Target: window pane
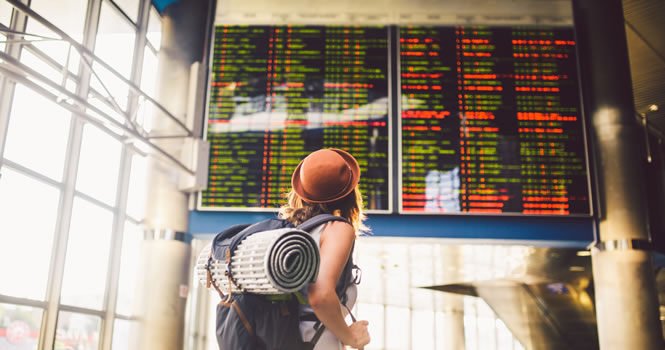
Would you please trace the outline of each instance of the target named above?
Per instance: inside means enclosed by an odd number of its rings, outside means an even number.
[[[129,89],[128,85],[115,75],[98,64],[93,64],[93,70],[94,74],[91,78],[91,86],[95,91],[90,91],[88,101],[116,120],[124,123],[126,118],[124,113],[127,109]],[[117,109],[113,107],[113,103],[112,98],[115,102]]]
[[[137,21],[138,12],[139,6],[139,1],[137,0],[114,0],[114,1],[130,19],[136,23]]]
[[[59,193],[57,189],[4,167],[2,171],[2,178],[0,182],[0,274],[1,278],[0,289],[0,294],[44,301],[59,202]],[[16,269],[17,262],[21,262],[21,269]],[[29,250],[23,249],[30,246]]]
[[[14,97],[10,117],[4,157],[20,164],[55,180],[60,181],[62,177],[64,162],[69,131],[70,113],[57,105],[31,90],[21,85],[17,85]]]
[[[87,0],[60,0],[56,1],[50,0],[31,0],[30,7],[39,14],[62,30],[70,36],[77,40],[81,41],[87,10]],[[29,18],[29,22],[34,20]]]
[[[58,85],[62,86],[63,80],[63,76],[62,71],[51,65],[28,50],[24,49],[21,53],[20,61],[37,72]],[[58,90],[49,86],[42,82],[42,80],[36,77],[27,76],[29,79],[35,82],[43,88],[58,96],[62,95],[64,97]],[[65,86],[67,90],[73,93],[76,91],[76,82],[71,77],[74,75],[69,75]]]
[[[410,311],[408,308],[387,306],[385,313],[386,320],[385,345],[387,350],[393,349],[398,350],[407,349],[409,348],[410,318]]]
[[[131,68],[133,58],[134,44],[136,33],[134,28],[116,11],[105,1],[102,5],[98,30],[95,47],[95,54],[111,66],[126,78],[130,78]]]
[[[156,50],[160,50],[161,39],[162,31],[162,21],[161,17],[154,7],[151,7],[151,10],[149,16],[147,34],[147,39],[152,45]]]
[[[37,37],[28,37],[29,40],[37,40],[31,44],[38,49],[48,55],[51,59],[55,60],[58,64],[63,65],[67,64],[69,71],[75,74],[78,72],[78,66],[80,59],[80,57],[77,50],[70,46],[69,42],[58,40],[51,40],[41,41],[41,39]],[[57,34],[48,29],[40,23],[33,20],[29,20],[26,29],[26,33],[35,34],[51,38],[60,38]],[[82,33],[77,33],[71,37],[80,42],[82,39]]]
[[[5,1],[1,1],[0,4],[0,23],[6,26],[6,27],[10,27],[11,16],[13,8],[10,4]]]
[[[0,349],[7,350],[20,350],[37,349],[43,310],[38,308],[0,303]]]
[[[58,321],[55,340],[54,350],[67,350],[71,349],[82,350],[97,350],[99,346],[99,336],[101,325],[101,319],[96,316],[60,311],[58,317]]]
[[[157,56],[146,46],[144,50],[144,58],[140,86],[141,90],[154,99],[156,99],[156,90],[158,62]],[[139,98],[139,104],[138,111],[136,115],[136,121],[148,134],[152,129],[152,121],[155,109],[154,105],[143,97]]]
[[[367,320],[369,323],[368,328],[371,338],[371,342],[364,348],[369,349],[384,349],[384,338],[385,338],[383,326],[384,326],[384,306],[376,304],[364,304],[360,303],[357,308],[356,316],[358,320]]]
[[[140,86],[143,91],[151,97],[155,98],[156,94],[157,73],[158,59],[156,54],[155,54],[146,46],[144,50],[144,58],[142,70],[141,80],[141,84]]]
[[[147,174],[148,158],[138,155],[134,155],[132,159],[129,188],[127,204],[127,214],[132,218],[136,220],[142,220],[145,216],[145,211],[147,199],[146,197],[147,193],[146,189],[147,181]]]
[[[107,276],[107,272],[113,216],[111,212],[80,198],[75,198],[73,208],[67,251],[61,299],[62,303],[68,305],[101,310],[103,301]]]
[[[434,311],[417,310],[413,310],[412,315],[411,335],[412,345],[411,349],[435,349],[434,334]]]
[[[131,321],[120,319],[115,319],[114,324],[112,340],[112,349],[116,350],[125,349],[132,349],[132,345],[130,345],[130,331],[131,327],[135,326],[139,323],[136,321]]]
[[[121,263],[120,267],[119,286],[117,301],[116,312],[122,315],[131,316],[134,298],[136,290],[137,266],[139,266],[139,251],[141,242],[143,237],[143,233],[140,227],[128,222],[125,226],[122,242]]]
[[[87,123],[84,128],[78,172],[78,176],[76,182],[76,189],[110,205],[115,204],[117,183],[119,174],[120,159],[122,147],[121,143],[103,131]]]

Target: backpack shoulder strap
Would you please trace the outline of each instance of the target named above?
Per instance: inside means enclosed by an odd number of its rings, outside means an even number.
[[[342,217],[336,216],[329,214],[319,214],[309,219],[297,226],[297,228],[302,230],[308,232],[312,229],[324,223],[331,221],[341,221],[350,224],[348,220]]]

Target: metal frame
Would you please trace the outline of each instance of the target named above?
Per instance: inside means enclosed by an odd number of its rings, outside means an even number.
[[[175,116],[169,112],[166,108],[144,92],[140,88],[134,81],[128,80],[107,63],[94,54],[92,50],[94,46],[82,45],[61,30],[28,7],[16,0],[5,0],[9,3],[16,9],[45,26],[48,29],[54,32],[78,52],[81,57],[81,62],[87,65],[93,75],[103,84],[92,68],[92,63],[97,63],[110,72],[118,79],[128,86],[130,91],[143,98],[152,104],[163,114],[178,125],[185,133],[184,135],[176,135],[173,137],[191,137],[195,134],[185,124]],[[168,159],[175,162],[180,167],[193,176],[194,172],[190,169],[170,155],[160,147],[150,141],[149,135],[142,135],[135,129],[123,128],[129,135],[142,141]],[[123,116],[130,126],[132,125],[132,115],[122,111],[115,100],[111,98],[111,103],[118,113]],[[135,41],[135,47],[140,42],[146,43],[145,34],[143,38]],[[140,68],[134,66],[131,73],[136,75]],[[101,114],[106,118],[113,123],[117,121],[105,114]],[[139,29],[139,33],[145,33],[145,29]],[[87,96],[79,96],[86,101]],[[63,91],[58,91],[65,94],[66,89],[62,89]],[[92,106],[88,103],[86,107]],[[142,59],[143,51],[140,54]],[[117,9],[114,4],[112,7]],[[17,62],[13,62],[13,66]],[[124,13],[121,14],[126,17]]]
[[[27,86],[64,107],[83,119],[106,131],[113,136],[115,132],[109,128],[114,127],[123,131],[130,136],[117,138],[123,142],[128,142],[132,139],[138,139],[165,158],[169,160],[189,174],[194,175],[195,171],[189,168],[184,164],[166,151],[128,126],[118,121],[87,101],[87,88],[85,98],[80,94],[76,94],[71,92],[59,85],[12,57],[4,53],[0,52],[0,59],[4,60],[6,64],[0,64],[0,71],[7,77],[12,80]],[[21,72],[38,79],[42,83],[57,91],[61,95],[57,96],[45,89],[19,73],[16,72],[12,69],[19,69]],[[107,121],[106,125],[99,120],[85,111],[90,110],[101,116]],[[89,79],[81,79],[82,84]],[[68,100],[63,100],[62,96],[68,97]]]
[[[80,44],[28,7],[25,3],[14,0],[5,0],[14,7],[10,27],[0,26],[0,32],[6,33],[6,49],[0,52],[0,168],[4,165],[36,180],[57,188],[60,192],[44,301],[0,295],[0,303],[39,308],[43,311],[38,350],[53,349],[55,342],[55,336],[60,310],[98,317],[101,321],[99,345],[101,350],[109,350],[112,345],[112,336],[115,319],[135,320],[135,317],[115,314],[115,306],[117,301],[122,243],[125,222],[141,223],[126,214],[127,202],[132,155],[137,154],[145,156],[145,152],[131,142],[136,138],[189,174],[195,172],[150,141],[153,137],[132,125],[131,117],[139,104],[139,97],[149,102],[183,129],[183,135],[172,136],[178,138],[192,137],[193,133],[173,115],[138,87],[142,69],[144,48],[146,44],[154,53],[155,49],[146,39],[147,23],[152,6],[150,1],[142,0],[139,4],[138,24],[131,21],[118,5],[109,0],[89,0],[87,6],[83,43]],[[69,131],[62,179],[51,178],[3,157],[15,83],[22,84],[71,112],[73,116]],[[60,298],[63,281],[73,203],[77,196],[113,213],[112,239],[106,274],[106,287],[102,308],[98,310],[60,304]],[[75,185],[84,128],[85,124],[92,124],[123,143],[115,204],[107,204],[91,196],[76,190]],[[105,1],[131,24],[138,34],[134,45],[135,55],[132,62],[132,73],[129,80],[123,77],[109,65],[93,54],[102,4]],[[99,64],[129,87],[130,97],[125,113],[114,100],[108,100],[104,93],[90,88],[90,81],[96,75],[92,67],[93,62]],[[78,73],[71,73],[68,60],[63,66],[31,43],[35,42],[57,40],[67,43],[81,55]],[[19,61],[19,54],[24,47],[40,60],[63,75],[61,85]],[[28,17],[39,22],[62,38],[52,38],[25,33]],[[89,98],[95,97],[127,120],[126,125],[89,102]],[[67,82],[77,83],[76,92],[72,93],[64,87]],[[29,41],[24,37],[35,37]]]

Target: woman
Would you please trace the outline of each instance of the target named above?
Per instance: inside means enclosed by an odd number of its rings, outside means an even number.
[[[351,224],[339,221],[325,223],[310,232],[319,244],[321,260],[317,281],[308,286],[305,294],[309,304],[301,306],[301,316],[313,312],[317,319],[324,325],[325,329],[314,346],[315,350],[336,350],[344,348],[343,344],[361,350],[370,340],[366,321],[358,321],[347,326],[344,318],[355,302],[357,287],[353,284],[346,290],[347,298],[346,308],[342,306],[334,290],[351,252],[356,235],[367,229],[363,224],[362,199],[358,186],[360,171],[357,160],[347,152],[337,149],[322,149],[307,156],[296,168],[292,177],[292,190],[288,195],[288,203],[280,209],[280,216],[296,225],[316,215],[326,213],[342,217],[348,220]],[[300,327],[304,342],[310,342],[316,332],[317,321],[302,320]]]

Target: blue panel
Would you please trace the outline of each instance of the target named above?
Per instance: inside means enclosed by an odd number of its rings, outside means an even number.
[[[591,218],[551,217],[524,217],[451,216],[415,215],[370,215],[367,223],[371,228],[374,236],[385,237],[416,237],[483,240],[509,240],[505,243],[524,244],[557,247],[585,247],[594,241],[593,227],[595,221]],[[195,235],[216,233],[228,226],[240,223],[250,223],[276,216],[276,213],[254,212],[212,212],[190,211],[190,233]]]
[[[152,3],[160,14],[163,13],[164,9],[169,5],[173,3],[180,1],[178,0],[152,0]]]

